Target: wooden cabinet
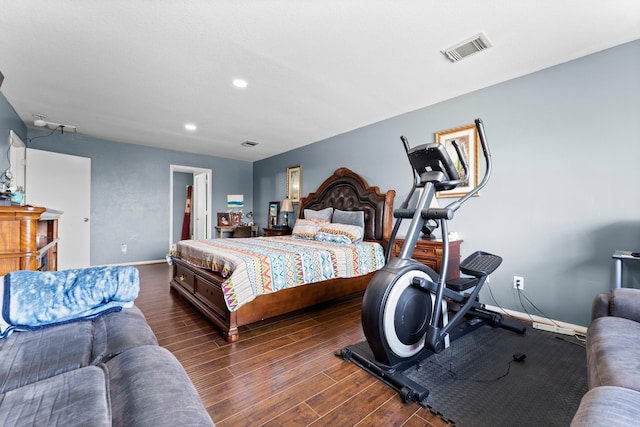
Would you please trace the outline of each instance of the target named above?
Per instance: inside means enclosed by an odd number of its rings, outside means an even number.
[[[265,237],[276,236],[280,236],[291,235],[292,233],[292,229],[288,227],[283,227],[279,228],[263,228],[263,236]]]
[[[45,216],[46,209],[41,207],[23,206],[0,206],[0,275],[4,275],[12,271],[21,270],[57,270],[57,245],[58,239],[57,216]]]
[[[37,224],[37,228],[36,245],[38,250],[37,263],[36,269],[43,271],[57,271],[58,263],[58,243],[59,239],[58,232],[58,219],[61,212],[47,209],[41,216]]]
[[[442,241],[426,239],[418,239],[413,253],[412,258],[426,265],[439,273],[442,265]],[[449,242],[449,259],[447,280],[459,278],[460,274],[459,268],[460,266],[460,246],[463,240],[454,240]],[[399,237],[394,242],[391,253],[391,257],[397,257],[405,240]]]

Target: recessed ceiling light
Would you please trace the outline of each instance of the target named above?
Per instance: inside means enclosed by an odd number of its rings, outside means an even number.
[[[193,131],[197,130],[197,126],[195,124],[191,123],[186,123],[184,127],[185,127],[185,129],[189,131]]]
[[[238,78],[233,80],[233,85],[238,88],[246,88],[248,84],[246,80]]]

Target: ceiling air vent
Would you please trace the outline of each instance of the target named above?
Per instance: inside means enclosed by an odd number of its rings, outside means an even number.
[[[452,62],[456,62],[464,58],[493,46],[484,33],[480,33],[470,39],[457,44],[441,52]]]
[[[245,147],[254,147],[258,145],[258,142],[247,140],[241,143],[241,145]]]

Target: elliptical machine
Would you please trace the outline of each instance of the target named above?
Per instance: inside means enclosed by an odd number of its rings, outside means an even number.
[[[410,148],[406,137],[401,137],[407,155],[414,172],[414,184],[406,199],[394,213],[395,223],[387,251],[387,264],[374,275],[365,292],[362,305],[362,324],[366,341],[343,348],[340,353],[343,358],[351,361],[397,390],[405,402],[413,400],[423,404],[429,393],[427,389],[404,376],[401,372],[449,346],[451,340],[470,332],[485,323],[523,334],[525,327],[485,308],[478,300],[478,295],[489,275],[501,265],[502,257],[480,251],[475,252],[460,263],[460,271],[468,277],[447,281],[449,242],[447,223],[459,208],[486,185],[490,176],[492,163],[482,121],[476,118],[475,125],[479,136],[485,163],[485,171],[482,181],[463,197],[442,208],[430,208],[437,191],[446,191],[468,183],[468,166],[459,143],[453,142],[458,162],[465,174],[462,179],[443,144],[431,143]],[[432,230],[434,220],[442,230],[442,257],[441,274],[411,258],[421,231],[428,235]],[[397,258],[389,259],[390,251],[403,219],[411,219],[404,243]],[[414,208],[408,207],[416,190],[420,190]]]

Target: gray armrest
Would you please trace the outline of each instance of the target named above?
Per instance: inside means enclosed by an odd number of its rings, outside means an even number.
[[[605,317],[610,315],[609,309],[611,297],[611,293],[604,293],[596,296],[593,301],[592,308],[592,320],[601,317]]]
[[[608,316],[606,315],[626,318],[640,323],[640,289],[626,288],[616,288],[609,294],[601,294],[596,297],[593,303],[592,312],[593,318]]]

